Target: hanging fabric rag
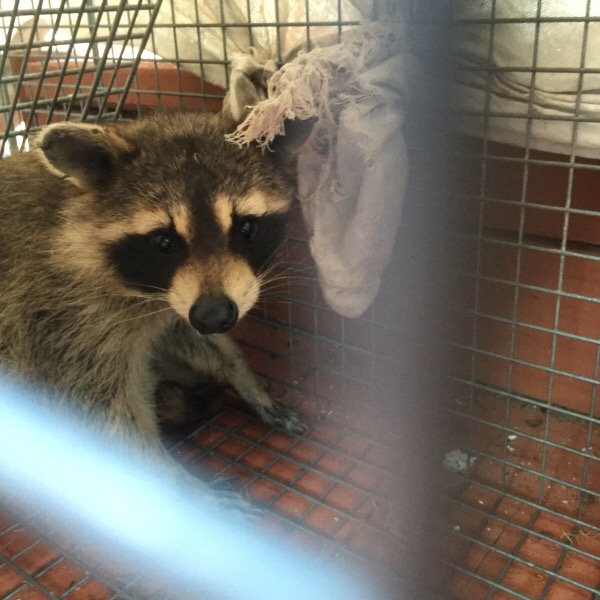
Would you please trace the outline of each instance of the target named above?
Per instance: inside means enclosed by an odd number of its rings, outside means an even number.
[[[250,113],[229,139],[241,145],[256,141],[264,148],[283,131],[285,119],[314,119],[312,135],[301,151],[298,160],[298,179],[299,195],[309,237],[310,248],[318,269],[321,287],[327,303],[340,314],[350,317],[360,316],[371,304],[379,289],[383,272],[391,256],[396,231],[400,221],[408,174],[407,153],[402,131],[407,104],[419,88],[419,65],[409,50],[408,35],[403,24],[367,23],[343,33],[339,42],[332,45],[314,45],[310,51],[300,52],[269,78],[267,85],[267,98],[261,100],[261,90],[257,84],[256,102],[250,111],[250,97],[229,99],[227,105],[242,112],[234,115],[238,119],[246,109]],[[254,56],[240,55],[232,60],[231,95],[236,89],[248,91],[263,67]]]

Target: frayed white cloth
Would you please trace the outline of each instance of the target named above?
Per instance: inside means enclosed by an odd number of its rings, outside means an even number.
[[[344,33],[340,43],[301,53],[272,76],[268,83],[268,99],[258,103],[229,139],[239,145],[257,141],[265,147],[278,135],[283,133],[285,119],[316,119],[312,135],[298,156],[298,175],[299,195],[309,235],[310,248],[316,263],[324,296],[329,305],[341,314],[350,317],[360,316],[369,306],[379,290],[382,273],[390,258],[397,228],[400,221],[408,171],[406,147],[401,129],[407,100],[417,87],[419,69],[416,60],[409,51],[407,34],[402,24],[369,23]]]

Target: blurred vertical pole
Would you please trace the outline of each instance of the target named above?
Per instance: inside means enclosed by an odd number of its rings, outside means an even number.
[[[404,574],[413,578],[413,598],[444,598],[444,572],[437,559],[445,530],[443,515],[444,482],[442,466],[444,455],[448,450],[444,405],[448,400],[447,371],[450,363],[449,340],[450,320],[447,308],[453,271],[452,254],[448,252],[449,215],[448,188],[448,131],[450,109],[447,92],[449,32],[445,3],[399,2],[392,0],[375,0],[374,15],[379,20],[404,19],[409,27],[412,50],[422,66],[422,88],[406,111],[404,130],[409,160],[409,177],[404,214],[396,242],[393,261],[384,279],[395,283],[395,305],[389,313],[399,334],[393,345],[395,368],[392,377],[394,392],[386,399],[381,426],[382,431],[393,430],[393,453],[391,471],[395,476],[388,487],[393,509],[392,519]]]

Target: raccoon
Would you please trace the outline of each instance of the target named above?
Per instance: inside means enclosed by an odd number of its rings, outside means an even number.
[[[290,408],[268,396],[248,368],[239,349],[226,334],[257,302],[266,268],[283,240],[285,221],[294,196],[293,159],[307,133],[297,133],[277,139],[274,151],[264,153],[256,148],[239,148],[223,139],[232,126],[224,116],[183,113],[162,113],[137,121],[104,125],[68,123],[53,124],[42,130],[34,150],[0,160],[0,216],[4,241],[0,249],[0,367],[2,372],[50,390],[59,403],[75,408],[140,455],[162,460],[167,456],[159,435],[160,424],[180,421],[190,402],[202,397],[202,388],[214,384],[231,387],[267,423],[301,435],[307,426]]]

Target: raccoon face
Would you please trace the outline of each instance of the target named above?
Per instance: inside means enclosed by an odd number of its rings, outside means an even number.
[[[254,148],[240,149],[224,140],[225,126],[219,118],[205,115],[172,113],[160,115],[130,124],[105,127],[90,125],[58,124],[46,129],[39,142],[44,161],[51,170],[69,179],[79,190],[65,205],[64,226],[58,239],[61,260],[81,277],[98,277],[98,284],[120,290],[121,294],[166,300],[174,311],[202,334],[227,332],[255,303],[260,291],[261,275],[283,241],[286,217],[294,194],[290,175],[291,153],[285,151],[264,156]]]

